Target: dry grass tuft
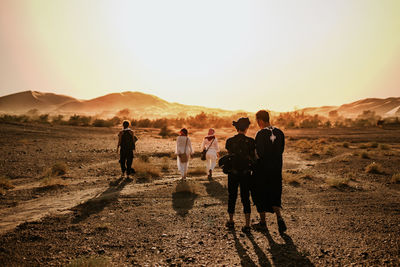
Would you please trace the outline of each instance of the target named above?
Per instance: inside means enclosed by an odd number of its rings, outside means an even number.
[[[107,267],[111,266],[110,260],[106,257],[96,256],[92,256],[88,258],[79,258],[74,260],[66,266],[69,267]]]
[[[329,186],[337,188],[341,187],[348,186],[348,184],[350,180],[349,178],[328,178],[327,177],[326,182]]]
[[[102,223],[98,224],[95,228],[96,231],[107,231],[109,230],[110,224],[108,223]]]
[[[345,142],[341,145],[345,148],[349,148],[349,146],[350,146],[348,142]]]
[[[323,138],[321,138],[317,140],[317,143],[320,144],[327,144],[328,143],[327,139]]]
[[[330,146],[326,146],[324,149],[324,154],[327,155],[331,156],[335,154],[335,149],[334,145],[328,145]]]
[[[372,148],[377,148],[379,144],[377,142],[373,142],[369,144],[369,147]]]
[[[56,162],[52,167],[45,170],[43,174],[43,177],[47,177],[58,176],[63,175],[67,173],[68,168],[66,164],[62,162]]]
[[[313,145],[310,141],[303,139],[302,140],[298,140],[295,144],[295,148],[296,147],[301,150],[306,151],[310,150],[313,146]]]
[[[374,163],[372,163],[367,166],[366,165],[365,172],[375,174],[382,174],[383,172],[382,165],[378,163],[372,162]]]
[[[282,176],[284,182],[290,185],[295,186],[299,186],[300,184],[300,178],[297,174],[299,173],[297,172],[288,172],[284,174],[283,177]]]
[[[367,149],[368,147],[366,144],[362,144],[358,147],[361,149]]]
[[[361,158],[366,159],[370,159],[370,157],[368,153],[366,152],[362,152],[361,154]]]
[[[381,150],[390,150],[390,146],[386,144],[380,144],[379,147]]]
[[[14,188],[14,186],[11,181],[7,178],[3,176],[1,176],[0,179],[0,188],[4,190],[6,190]]]
[[[207,173],[205,167],[197,167],[194,169],[192,169],[188,171],[188,175],[197,176],[206,175]]]
[[[164,157],[162,158],[161,171],[165,172],[169,171],[170,168],[169,163],[169,159],[168,157]]]
[[[161,172],[160,168],[154,165],[147,162],[145,162],[140,159],[136,160],[134,160],[133,164],[133,168],[134,168],[136,172],[135,176],[136,175],[140,178],[157,178],[161,176]]]
[[[40,184],[43,186],[52,186],[61,185],[63,186],[67,184],[66,181],[58,177],[48,176],[41,179]]]
[[[148,163],[149,161],[149,156],[145,154],[143,154],[139,156],[139,159],[143,162]]]
[[[391,178],[391,182],[394,183],[400,183],[400,173],[395,173],[397,174],[393,174]]]

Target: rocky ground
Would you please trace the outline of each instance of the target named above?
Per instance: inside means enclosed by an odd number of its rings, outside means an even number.
[[[97,265],[128,266],[224,266],[325,266],[329,265],[400,266],[400,184],[393,179],[400,171],[400,131],[379,129],[333,129],[287,130],[287,147],[284,157],[283,215],[288,227],[286,234],[279,235],[274,215],[268,215],[268,232],[252,230],[250,234],[242,233],[240,229],[244,222],[240,200],[237,204],[236,226],[234,230],[225,229],[227,202],[226,176],[218,168],[210,182],[202,172],[203,164],[196,156],[191,163],[192,173],[187,182],[179,182],[172,153],[174,148],[174,138],[160,139],[157,129],[140,129],[135,132],[139,138],[136,161],[141,161],[143,171],[131,179],[119,179],[118,158],[115,152],[117,129],[23,124],[0,124],[1,157],[0,174],[12,185],[8,187],[3,185],[0,198],[0,261],[2,266],[57,266],[92,261]],[[67,172],[46,180],[43,174],[57,162],[65,163]],[[217,130],[222,148],[227,137],[233,134],[232,129]],[[190,135],[197,151],[205,129]],[[378,164],[376,173],[366,172],[367,166],[374,162]],[[257,223],[257,216],[254,211],[251,222]],[[254,136],[254,129],[249,136]],[[147,175],[151,171],[155,174]]]

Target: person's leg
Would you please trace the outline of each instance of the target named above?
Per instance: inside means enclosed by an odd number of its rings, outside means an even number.
[[[127,168],[127,176],[129,177],[130,174],[132,174],[132,169],[133,155],[133,151],[129,151],[127,154],[127,158],[126,162]]]
[[[212,158],[210,153],[207,153],[206,156],[206,168],[208,175],[208,179],[211,179],[212,177],[212,173],[211,166]]]
[[[233,217],[235,212],[235,208],[237,197],[237,193],[239,184],[238,179],[232,176],[233,175],[228,175],[228,206],[229,222],[233,223]]]
[[[283,233],[284,232],[287,230],[287,227],[284,220],[283,219],[280,212],[281,208],[278,206],[274,206],[272,207],[274,211],[274,212],[276,215],[277,222],[278,226],[279,232]]]
[[[250,216],[251,212],[250,197],[249,180],[248,182],[249,177],[245,176],[243,177],[241,177],[240,184],[240,189],[241,201],[243,205],[243,211],[245,215],[245,227],[249,227],[250,225]]]
[[[121,173],[122,171],[121,177],[123,176],[126,170],[126,164],[125,166],[126,159],[126,155],[125,151],[122,151],[121,149],[120,154],[120,159]]]

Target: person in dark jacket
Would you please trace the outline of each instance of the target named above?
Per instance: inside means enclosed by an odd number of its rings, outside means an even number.
[[[241,230],[245,232],[250,232],[250,216],[251,212],[250,201],[251,166],[255,158],[255,143],[254,139],[246,136],[250,123],[249,118],[241,118],[237,121],[233,121],[233,125],[237,129],[238,134],[226,140],[226,148],[229,154],[233,156],[233,166],[228,175],[228,192],[229,196],[228,203],[228,208],[229,220],[226,224],[227,227],[232,228],[234,227],[234,223],[233,216],[234,218],[236,200],[237,200],[238,187],[240,187],[240,194],[245,216],[245,225]]]
[[[134,157],[133,152],[134,149],[135,151],[135,144],[138,139],[137,138],[129,127],[130,122],[126,120],[124,121],[123,122],[123,130],[118,133],[117,153],[120,152],[120,160],[121,172],[122,170],[121,178],[126,174],[126,175],[128,179],[130,174],[134,175],[135,171],[132,167],[133,157]],[[120,151],[119,150],[120,147]]]
[[[255,203],[260,216],[260,221],[257,226],[261,228],[266,228],[265,212],[270,212],[276,214],[279,231],[282,232],[286,231],[286,226],[281,214],[282,175],[283,155],[285,143],[285,137],[283,132],[279,129],[270,125],[269,113],[265,110],[261,110],[256,113],[256,119],[260,129],[257,133],[255,138],[256,146],[256,152],[258,157],[256,170],[255,173],[255,185],[256,190],[255,195]]]

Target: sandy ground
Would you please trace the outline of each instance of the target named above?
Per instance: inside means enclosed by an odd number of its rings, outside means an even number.
[[[252,230],[249,235],[239,231],[244,222],[240,198],[237,203],[236,228],[232,231],[225,228],[227,201],[226,177],[218,167],[211,182],[204,174],[192,174],[186,183],[180,182],[172,152],[174,148],[174,138],[161,139],[157,129],[138,129],[137,160],[142,157],[152,169],[158,170],[158,177],[151,178],[138,175],[131,179],[119,179],[118,157],[115,152],[117,128],[110,129],[22,124],[0,124],[1,157],[0,173],[11,181],[15,188],[4,190],[0,196],[0,261],[3,266],[64,266],[79,258],[96,257],[113,266],[187,266],[324,266],[328,265],[385,266],[400,266],[400,185],[391,181],[392,175],[400,172],[400,130],[366,129],[329,129],[287,130],[287,147],[284,157],[283,215],[288,227],[286,234],[279,234],[273,213],[268,215],[268,231],[263,232]],[[57,161],[68,165],[68,171],[49,184],[43,184],[42,174]],[[222,148],[227,137],[234,134],[233,129],[218,129],[217,133]],[[200,140],[207,130],[197,130],[191,136],[195,149],[199,152]],[[381,164],[381,174],[366,173],[365,169],[372,161]],[[191,163],[190,170],[202,170],[204,164],[196,156]],[[256,223],[258,218],[253,206],[252,222]],[[248,134],[254,136],[254,130]]]

